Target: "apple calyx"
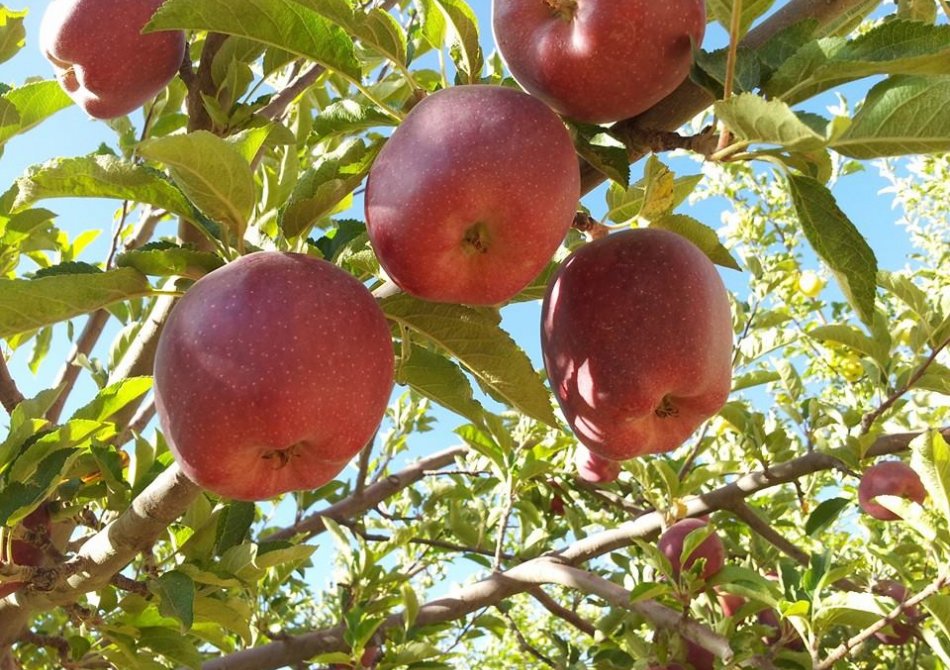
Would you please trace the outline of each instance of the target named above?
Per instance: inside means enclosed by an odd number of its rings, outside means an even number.
[[[306,445],[302,442],[299,442],[286,448],[268,450],[262,455],[262,459],[267,460],[273,460],[273,466],[276,471],[287,467],[294,458],[300,455],[303,449]]]
[[[484,222],[477,222],[467,229],[463,235],[462,244],[463,252],[468,256],[476,254],[484,254],[488,252],[490,245],[490,236],[487,227]]]
[[[577,11],[577,0],[543,0],[545,4],[549,6],[553,14],[568,22],[572,21]]]
[[[670,395],[665,395],[654,411],[655,415],[660,418],[674,417],[679,415],[679,409],[674,405]]]

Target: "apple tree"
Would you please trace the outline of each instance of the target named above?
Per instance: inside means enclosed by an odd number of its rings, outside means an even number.
[[[52,0],[45,9],[0,7],[0,63],[40,50],[50,65],[19,80],[0,70],[0,149],[12,155],[50,141],[56,115],[75,103],[109,139],[80,153],[37,162],[0,190],[0,669],[28,668],[598,668],[626,670],[949,668],[950,650],[950,4],[945,0],[493,0],[246,0]],[[89,202],[111,203],[113,221],[69,216]],[[665,240],[634,257],[630,240]]]

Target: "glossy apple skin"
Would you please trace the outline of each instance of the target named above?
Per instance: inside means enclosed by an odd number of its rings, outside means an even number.
[[[896,622],[890,625],[891,632],[876,632],[875,636],[882,644],[894,646],[902,645],[909,641],[914,634],[916,628],[908,623]],[[899,603],[905,601],[910,595],[905,586],[898,581],[886,579],[878,582],[874,589],[875,593],[888,597]],[[904,611],[905,615],[911,619],[917,619],[920,615],[919,609],[915,606]]]
[[[53,0],[48,6],[42,20],[39,42],[42,53],[53,65],[61,85],[75,102],[94,118],[107,119],[122,116],[140,107],[166,87],[181,65],[185,51],[185,37],[183,31],[162,31],[141,35],[141,31],[164,0]]]
[[[678,579],[683,569],[689,570],[700,558],[705,559],[705,564],[701,574],[703,579],[708,579],[721,570],[725,562],[725,551],[721,539],[714,533],[708,536],[693,552],[682,566],[680,561],[686,536],[693,531],[706,526],[705,522],[700,519],[691,518],[681,520],[668,528],[661,536],[658,542],[658,548],[671,563],[674,576]]]
[[[155,398],[162,429],[181,468],[194,482],[224,497],[246,500],[264,500],[288,491],[313,489],[331,480],[370,439],[385,413],[393,383],[393,351],[388,323],[368,290],[355,278],[328,262],[298,254],[261,251],[241,258],[201,278],[174,307],[159,339],[155,362]]]
[[[11,542],[11,557],[15,565],[24,566],[39,566],[43,562],[44,554],[43,546],[32,541],[29,535],[35,535],[44,536],[48,539],[51,527],[51,519],[48,505],[44,503],[24,518],[21,525],[27,536],[20,539],[16,539]],[[0,585],[0,599],[19,590],[25,582],[7,582]]]
[[[580,193],[579,165],[570,136],[560,120],[544,104],[515,89],[477,85],[448,88],[430,95],[413,108],[382,149],[369,172],[365,203],[368,233],[374,249],[386,273],[404,291],[430,301],[493,306],[509,300],[539,274],[558,247],[572,223]]]
[[[927,492],[917,473],[905,463],[898,461],[884,461],[865,469],[858,487],[859,506],[869,515],[879,520],[892,521],[901,517],[872,500],[879,495],[890,495],[902,497],[921,504],[927,497]]]
[[[601,457],[621,461],[640,455],[670,451],[680,445],[702,422],[722,408],[731,389],[732,330],[730,305],[724,285],[712,263],[695,245],[675,233],[652,229],[625,230],[584,245],[568,258],[550,283],[542,307],[541,349],[550,384],[569,424],[580,441]]]
[[[692,63],[691,40],[698,46],[702,41],[706,24],[704,0],[493,0],[493,30],[496,44],[512,75],[524,89],[545,102],[562,115],[589,123],[608,123],[634,116],[650,108],[674,90],[687,77]]]
[[[604,484],[616,481],[622,468],[622,464],[620,462],[603,458],[579,444],[575,451],[574,461],[579,478],[590,483]]]

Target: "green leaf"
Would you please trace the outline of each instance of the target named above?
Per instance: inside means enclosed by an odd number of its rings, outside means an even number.
[[[306,234],[315,223],[332,212],[346,197],[362,183],[382,145],[383,141],[376,141],[367,146],[360,140],[345,144],[335,151],[324,155],[300,177],[287,203],[279,214],[279,224],[287,237],[295,237]]]
[[[57,112],[71,105],[72,101],[64,92],[56,80],[43,81],[28,83],[10,90],[0,96],[0,147],[13,136],[25,132]],[[0,21],[4,10],[0,7]]]
[[[177,570],[173,570],[163,574],[150,584],[150,590],[160,598],[159,609],[161,614],[174,618],[181,622],[181,628],[182,634],[192,628],[194,617],[195,584],[189,576]]]
[[[355,134],[368,129],[383,126],[395,126],[397,121],[389,115],[379,111],[375,106],[362,105],[352,99],[344,99],[335,102],[322,109],[319,114],[313,121],[313,131],[322,140],[340,135],[346,135]]]
[[[353,43],[346,32],[301,3],[290,0],[245,0],[237,4],[226,0],[167,0],[155,14],[145,31],[169,29],[204,30],[245,37],[311,60],[337,72],[354,81],[359,81],[362,74]]]
[[[426,302],[401,293],[381,301],[381,307],[389,319],[429,340],[441,350],[454,357],[474,375],[484,387],[528,416],[552,426],[557,425],[551,405],[550,395],[540,377],[532,367],[530,360],[509,335],[499,327],[497,314],[491,310],[477,309],[459,305]]]
[[[109,419],[130,403],[140,398],[152,388],[152,377],[132,377],[124,379],[101,390],[91,402],[74,412],[69,420],[86,420],[103,422]]]
[[[436,353],[412,344],[409,357],[399,365],[396,377],[398,383],[410,386],[412,389],[476,424],[482,424],[484,409],[474,398],[471,386],[461,369],[453,362]]]
[[[41,199],[76,197],[109,198],[149,204],[177,215],[193,219],[195,210],[182,193],[159,171],[108,155],[97,155],[75,158],[57,159],[31,168],[19,179],[6,197],[13,194],[12,211],[24,210]]]
[[[88,313],[120,301],[147,295],[152,291],[144,276],[135,270],[124,268],[111,271],[92,274],[59,275],[30,280],[0,278],[0,338],[6,338]]]
[[[252,502],[236,501],[227,505],[222,512],[217,522],[214,554],[219,556],[229,549],[245,541],[255,517],[256,505]]]
[[[255,204],[257,195],[252,171],[240,152],[227,142],[207,131],[198,131],[184,135],[173,135],[145,141],[140,144],[138,150],[143,157],[166,164],[172,178],[193,203],[213,221],[226,225],[236,239],[242,239]]]
[[[625,190],[616,183],[611,183],[607,192],[606,199],[608,208],[607,219],[615,223],[627,223],[639,216],[645,201],[647,185],[647,180],[645,177]],[[695,188],[702,180],[702,175],[691,175],[683,177],[676,178],[673,183],[672,201],[670,203],[670,209],[674,209],[688,198]]]
[[[805,531],[807,535],[814,536],[831,525],[843,510],[851,504],[851,500],[844,498],[836,497],[824,501],[819,504],[809,516],[805,525]]]
[[[603,130],[600,126],[594,126],[574,123],[570,125],[573,140],[576,150],[580,156],[612,181],[612,185],[627,186],[630,178],[630,161],[627,149],[622,142]]]
[[[81,453],[79,449],[63,448],[52,452],[39,462],[28,478],[8,482],[5,487],[0,487],[0,525],[13,524],[19,521],[28,514],[57,487],[73,462]]]
[[[695,62],[690,75],[693,82],[706,89],[715,99],[723,99],[728,61],[728,48],[723,48],[711,52],[697,51],[695,55]],[[763,64],[757,53],[747,48],[739,46],[736,55],[736,61],[733,77],[733,89],[735,93],[749,92],[759,87],[763,76]]]
[[[685,215],[671,214],[651,222],[650,227],[665,230],[679,234],[692,242],[704,252],[711,261],[721,266],[736,270],[740,270],[739,264],[721,243],[715,231],[692,217]]]
[[[420,603],[418,597],[409,581],[404,581],[400,587],[404,610],[404,625],[407,632],[413,627],[420,608]]]
[[[825,342],[829,341],[843,344],[858,352],[866,355],[878,362],[882,369],[886,369],[890,361],[889,347],[869,337],[853,326],[841,324],[836,324],[825,326],[819,326],[808,331],[808,335],[817,340]]]
[[[933,503],[946,520],[950,521],[950,447],[938,430],[930,430],[920,435],[911,442],[911,465],[920,477]]]
[[[742,37],[756,19],[764,14],[774,4],[774,0],[743,0],[740,11],[740,30],[737,37]],[[706,6],[710,17],[720,23],[727,32],[730,28],[733,6],[738,0],[708,0]]]
[[[861,159],[911,154],[950,151],[950,115],[945,113],[950,105],[950,76],[895,76],[873,87],[849,127],[831,146],[837,152],[850,157]],[[950,62],[950,51],[946,57]]]
[[[768,97],[780,97],[790,104],[804,100],[845,82],[869,76],[882,74],[895,75],[950,75],[950,25],[930,25],[913,21],[895,20],[884,22],[852,40],[836,37],[826,38],[809,43],[783,64],[763,88]]]
[[[451,53],[456,66],[463,77],[465,83],[474,84],[479,81],[484,63],[482,50],[479,41],[477,16],[465,0],[422,0],[423,5],[429,5],[425,13],[430,14],[435,11],[440,11],[443,18],[442,25],[451,28]],[[439,44],[434,46],[441,46],[441,39]]]
[[[180,246],[170,242],[153,242],[135,250],[119,254],[115,260],[116,266],[133,268],[146,275],[157,276],[183,276],[198,278],[221,267],[224,263],[221,257],[212,253],[198,250],[192,247]]]
[[[813,151],[823,148],[826,143],[825,138],[800,119],[785,103],[779,100],[767,100],[751,93],[745,93],[723,101],[716,102],[714,106],[716,114],[738,138],[753,143],[776,144],[792,151]]]
[[[26,37],[26,31],[24,25],[24,20],[28,13],[28,10],[11,10],[0,5],[0,64],[12,58],[25,45]]]
[[[864,238],[855,226],[840,209],[830,191],[818,181],[810,177],[790,174],[788,178],[792,199],[804,232],[814,250],[835,274],[844,294],[864,322],[869,324],[873,322],[877,265],[876,257]]]
[[[27,440],[48,424],[45,415],[55,402],[60,393],[60,388],[40,391],[35,397],[26,399],[18,404],[10,416],[7,436],[0,444],[0,473],[4,470],[15,450]]]
[[[203,658],[197,648],[195,639],[189,636],[182,635],[180,631],[170,628],[158,626],[149,626],[138,629],[134,645],[137,652],[141,646],[162,655],[176,664],[183,665],[194,670],[200,670]]]

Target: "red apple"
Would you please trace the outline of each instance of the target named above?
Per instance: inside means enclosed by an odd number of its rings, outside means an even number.
[[[369,291],[355,278],[328,262],[299,254],[259,252],[241,258],[201,278],[175,306],[160,336],[155,361],[155,394],[157,411],[170,448],[185,473],[198,484],[224,497],[260,501],[288,491],[313,489],[333,479],[372,436],[384,414],[393,383],[393,348],[386,320]]]
[[[717,594],[717,599],[725,617],[734,617],[741,607],[746,603],[746,599],[741,596],[729,593],[722,592]]]
[[[600,484],[604,484],[616,481],[622,468],[622,464],[617,461],[603,458],[592,452],[582,445],[578,445],[575,451],[575,456],[574,460],[579,478],[588,482]]]
[[[558,494],[554,494],[551,499],[549,508],[552,515],[557,516],[564,516],[565,512],[565,506],[563,498]]]
[[[370,669],[375,668],[383,654],[382,650],[378,647],[374,646],[367,646],[361,656],[360,663],[360,668]],[[347,664],[335,664],[329,667],[333,670],[348,670],[353,668],[354,666]]]
[[[415,106],[382,149],[369,173],[365,202],[369,237],[387,275],[404,291],[426,300],[477,305],[495,305],[509,300],[538,275],[550,259],[572,223],[580,192],[578,159],[568,133],[559,119],[546,106],[522,92],[507,88],[480,85],[449,88],[431,95]]]
[[[135,110],[162,90],[177,73],[185,54],[185,39],[183,31],[163,31],[142,35],[142,29],[164,0],[51,0],[42,19],[39,42],[42,53],[53,65],[60,83],[73,100],[92,117],[105,119],[121,116]]]
[[[686,641],[686,660],[689,665],[692,666],[692,670],[713,670],[714,666],[715,658],[714,654],[702,647],[690,641]]]
[[[607,123],[634,116],[648,109],[674,90],[688,75],[692,61],[692,45],[700,46],[705,30],[705,5],[703,0],[499,0],[493,0],[493,27],[496,44],[512,75],[525,90],[544,101],[561,114],[589,123]]]
[[[874,635],[882,644],[896,646],[905,644],[914,634],[915,628],[912,624],[898,621],[890,625],[891,632],[878,632]],[[904,585],[894,580],[885,579],[880,581],[875,585],[874,592],[887,597],[899,603],[906,601],[910,594]],[[920,617],[919,609],[915,606],[904,610],[904,614],[912,620]]]
[[[876,519],[889,521],[901,518],[881,505],[873,501],[876,496],[883,495],[899,496],[921,504],[927,496],[927,492],[917,473],[907,465],[899,461],[884,461],[865,470],[858,487],[859,506],[868,514]]]
[[[671,563],[674,575],[677,579],[683,569],[688,570],[700,559],[705,559],[705,564],[702,569],[701,575],[703,579],[709,579],[723,568],[725,560],[725,551],[722,542],[715,533],[711,534],[696,547],[681,566],[681,558],[686,538],[690,533],[707,525],[703,520],[691,518],[681,520],[668,528],[661,536],[658,542],[658,548]]]
[[[16,531],[20,538],[11,541],[11,553],[12,563],[19,566],[38,566],[42,564],[45,554],[43,547],[49,540],[51,521],[49,506],[45,503],[24,518],[20,526]],[[7,582],[0,585],[0,599],[16,591],[23,586],[25,582]]]
[[[731,387],[732,333],[730,304],[723,284],[713,264],[694,244],[676,234],[654,228],[621,231],[582,246],[565,261],[549,285],[542,307],[542,351],[549,380],[567,420],[580,441],[600,457],[621,461],[644,454],[670,451],[678,446],[705,420],[723,407]]]

